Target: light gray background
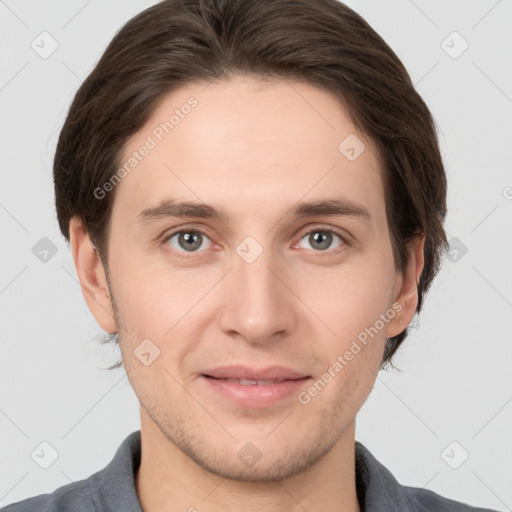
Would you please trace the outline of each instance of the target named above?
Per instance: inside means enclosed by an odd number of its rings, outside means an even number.
[[[356,436],[404,484],[428,488],[450,498],[503,511],[512,508],[512,342],[511,223],[512,215],[512,0],[470,1],[354,0],[347,3],[363,15],[399,55],[436,119],[449,181],[449,212],[446,228],[455,249],[434,284],[415,328],[394,360],[402,372],[380,372],[373,391],[357,418]],[[0,78],[1,140],[0,233],[1,240],[0,291],[1,352],[0,363],[0,505],[11,503],[89,476],[106,465],[125,436],[139,427],[138,403],[122,370],[111,372],[101,370],[117,360],[118,351],[95,343],[100,331],[87,308],[78,283],[69,249],[59,233],[53,204],[52,161],[57,136],[74,93],[122,23],[154,2],[138,0],[95,1],[74,0],[24,1],[0,0],[1,73]],[[58,451],[58,459],[47,469],[39,468],[30,455],[44,440]],[[59,251],[44,264],[32,253],[32,246],[47,236]],[[41,44],[42,31],[47,31],[60,46],[45,60],[30,47],[33,41],[50,49],[48,38]],[[449,466],[460,464],[462,450],[468,451],[469,457],[457,470]],[[469,250],[466,254],[455,247],[454,236]],[[470,47],[454,59],[465,44],[453,31],[457,31]],[[458,443],[453,451],[444,449],[454,441]]]

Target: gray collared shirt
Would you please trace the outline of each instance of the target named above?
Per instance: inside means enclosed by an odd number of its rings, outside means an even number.
[[[56,489],[53,493],[41,495],[23,500],[4,507],[2,511],[11,512],[142,512],[135,487],[134,476],[140,464],[141,450],[140,429],[130,434],[121,444],[111,462],[103,469],[95,473],[86,479],[68,484]],[[356,440],[355,444],[356,466],[356,484],[358,498],[362,512],[497,512],[490,509],[477,508],[445,498],[429,490],[404,486],[398,483],[390,471],[377,460],[364,445]]]

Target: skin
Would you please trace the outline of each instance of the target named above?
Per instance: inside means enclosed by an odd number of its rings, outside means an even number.
[[[360,511],[355,484],[354,456],[355,418],[373,387],[383,355],[385,339],[401,333],[414,315],[417,303],[417,284],[423,265],[423,238],[418,238],[409,245],[409,265],[403,274],[395,269],[385,209],[384,190],[378,154],[368,137],[357,131],[343,107],[332,94],[307,83],[279,81],[270,82],[238,77],[206,85],[192,84],[167,94],[147,123],[125,146],[125,157],[142,146],[150,133],[193,95],[199,103],[118,185],[112,214],[107,273],[79,218],[73,218],[70,225],[73,256],[86,301],[98,324],[107,332],[118,332],[124,366],[141,406],[142,463],[136,475],[136,489],[143,509],[150,512],[187,510],[304,511]],[[199,377],[204,369],[237,363],[259,368],[272,365],[283,365],[312,376],[315,382],[349,347],[358,334],[396,304],[402,308],[307,405],[299,402],[295,394],[263,410],[237,406],[210,390]],[[136,221],[140,212],[168,198],[206,203],[226,212],[226,220],[164,217],[142,224]],[[289,213],[298,201],[340,198],[365,206],[371,218],[345,215],[295,218]],[[189,252],[172,233],[184,228],[202,230],[206,235],[200,248]],[[355,161],[349,161],[337,148],[348,134],[356,134],[367,148]],[[250,264],[235,251],[248,235],[254,238],[264,251]],[[161,354],[147,367],[133,353],[142,340],[149,338]],[[263,455],[251,468],[241,463],[236,453],[250,441]],[[323,251],[308,234],[316,229],[337,231]]]

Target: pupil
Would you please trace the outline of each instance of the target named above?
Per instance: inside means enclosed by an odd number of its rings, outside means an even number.
[[[185,233],[182,233],[180,237],[180,245],[181,245],[187,250],[194,249],[198,249],[196,248],[200,247],[201,243],[199,239],[199,233],[195,232],[189,232]],[[184,239],[185,243],[185,245],[181,244],[181,243]],[[190,234],[193,233],[192,235]]]
[[[317,249],[323,250],[327,249],[330,245],[332,236],[330,233],[327,233],[322,231],[318,231],[311,235],[310,236],[310,242],[313,241],[315,243],[320,245],[319,248],[317,244]]]

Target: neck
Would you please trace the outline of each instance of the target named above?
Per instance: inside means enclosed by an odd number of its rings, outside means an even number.
[[[321,458],[306,470],[291,477],[280,481],[260,482],[232,480],[220,477],[198,465],[167,439],[141,407],[141,464],[135,476],[135,486],[142,509],[146,512],[195,512],[199,511],[218,512],[228,510],[291,512],[310,510],[336,510],[340,512],[360,512],[356,491],[355,474],[355,422],[349,425],[332,448]]]

